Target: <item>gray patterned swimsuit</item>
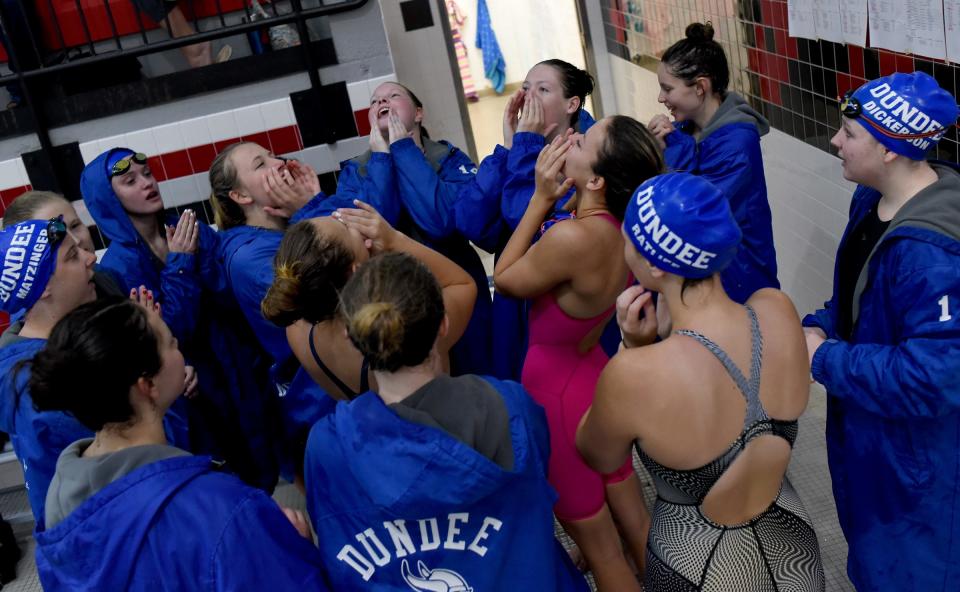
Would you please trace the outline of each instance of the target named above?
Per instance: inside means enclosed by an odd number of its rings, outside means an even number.
[[[751,375],[748,381],[721,348],[701,334],[691,331],[677,331],[698,340],[716,356],[737,384],[747,403],[743,431],[729,449],[712,462],[694,470],[675,470],[659,464],[637,447],[638,455],[654,479],[658,493],[648,541],[645,588],[648,592],[699,591],[764,591],[779,592],[824,591],[825,584],[818,543],[810,521],[796,492],[785,477],[778,496],[768,509],[748,522],[734,526],[716,525],[702,514],[699,507],[712,487],[750,441],[759,435],[770,434],[782,437],[793,446],[798,430],[797,422],[772,419],[766,414],[759,397],[759,388],[762,340],[755,312],[747,306],[751,323],[752,345]]]

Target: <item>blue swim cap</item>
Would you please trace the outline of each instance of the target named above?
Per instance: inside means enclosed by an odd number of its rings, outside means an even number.
[[[947,91],[941,88],[933,77],[923,72],[897,73],[867,82],[845,99],[841,109],[844,115],[855,118],[883,145],[890,151],[914,160],[923,160],[928,152],[941,139],[947,128],[957,122],[958,108],[955,98]]]
[[[624,228],[639,254],[661,270],[687,278],[695,279],[707,277],[722,270],[733,258],[742,237],[741,231],[722,192],[703,178],[687,173],[668,173],[648,179],[636,190],[627,206],[624,219]]]
[[[107,151],[109,154],[105,162],[105,169],[109,177],[110,173],[118,161],[126,159],[135,154],[134,151],[128,148],[120,147],[116,147]]]
[[[0,309],[10,314],[14,314],[31,308],[41,296],[55,270],[57,247],[62,240],[66,231],[62,221],[28,220],[3,229],[0,233],[0,257],[2,257],[2,269],[0,269]],[[64,234],[54,235],[52,242],[48,238],[48,227],[58,221]]]

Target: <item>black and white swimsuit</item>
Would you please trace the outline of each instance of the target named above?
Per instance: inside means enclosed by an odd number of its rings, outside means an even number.
[[[701,504],[712,487],[750,441],[757,436],[771,434],[784,438],[793,446],[798,430],[797,422],[772,419],[766,414],[759,397],[762,340],[755,312],[748,306],[752,337],[751,375],[749,381],[720,347],[701,334],[691,331],[676,332],[695,339],[709,349],[720,361],[736,383],[747,402],[743,431],[734,443],[714,461],[694,470],[675,470],[659,464],[637,447],[639,457],[652,476],[658,492],[648,541],[645,586],[646,591],[752,591],[777,592],[824,591],[825,583],[818,543],[810,520],[798,496],[785,477],[776,499],[768,509],[748,522],[734,526],[715,524],[701,512]]]

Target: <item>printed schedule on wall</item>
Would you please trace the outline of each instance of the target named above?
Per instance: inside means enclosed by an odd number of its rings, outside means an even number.
[[[911,0],[907,2],[900,0],[787,0],[789,34],[795,37],[867,46],[880,49],[926,57],[956,61],[960,58],[960,0]]]

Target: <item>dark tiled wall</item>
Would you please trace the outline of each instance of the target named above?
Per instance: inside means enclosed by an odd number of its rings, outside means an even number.
[[[743,95],[770,120],[772,126],[817,148],[830,152],[829,140],[839,125],[838,97],[848,90],[856,88],[867,80],[897,72],[925,71],[935,77],[941,85],[956,96],[960,80],[960,69],[957,65],[934,59],[877,49],[790,37],[787,31],[787,1],[781,0],[598,0],[603,4],[607,49],[612,55],[650,67],[671,43],[683,37],[685,26],[691,22],[710,20],[717,29],[716,39],[724,46],[731,66],[731,86]],[[936,157],[955,162],[959,159],[957,127],[951,127],[936,149]]]

